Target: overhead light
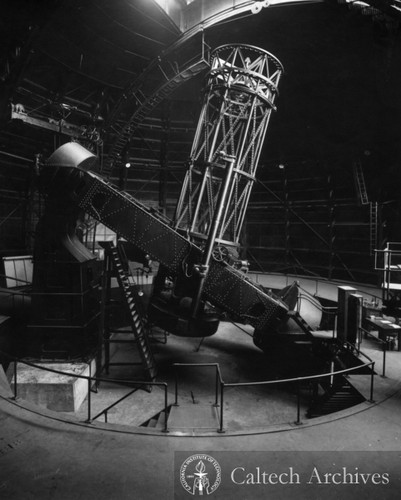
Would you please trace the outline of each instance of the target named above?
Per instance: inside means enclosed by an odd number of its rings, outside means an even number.
[[[131,167],[131,163],[129,162],[127,162],[126,161],[125,166],[127,169]]]
[[[280,164],[279,163],[278,168],[282,170],[285,169],[285,165],[284,164]]]

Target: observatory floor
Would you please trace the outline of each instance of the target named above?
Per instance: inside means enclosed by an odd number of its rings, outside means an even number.
[[[0,399],[0,497],[6,499],[47,499],[68,500],[78,498],[96,498],[102,500],[139,498],[143,500],[158,498],[184,498],[174,495],[175,475],[174,460],[178,452],[188,455],[203,452],[213,454],[220,460],[224,452],[246,460],[247,452],[274,452],[274,465],[279,471],[294,463],[301,451],[304,463],[314,459],[319,463],[336,453],[353,463],[365,467],[380,467],[380,470],[394,471],[394,479],[400,466],[395,461],[401,447],[401,428],[399,416],[401,409],[400,375],[401,352],[389,351],[387,358],[387,378],[376,377],[375,402],[351,414],[333,415],[325,420],[315,419],[315,425],[288,426],[285,432],[276,432],[271,428],[263,432],[241,435],[229,433],[212,436],[182,437],[169,434],[151,435],[130,433],[117,425],[112,432],[104,430],[100,425],[73,424],[64,421],[62,415],[40,413],[22,401],[14,402],[3,395]],[[399,491],[390,484],[385,494],[379,486],[369,498],[398,498]],[[311,498],[311,486],[306,493],[294,487],[289,493],[273,498]],[[341,488],[341,497],[347,499],[355,498],[355,491]],[[242,493],[214,498],[245,498]],[[249,498],[262,498],[257,491],[250,490]],[[369,462],[361,460],[360,452],[368,452]],[[336,498],[335,493],[325,494],[325,498]],[[248,415],[254,412],[253,407],[248,407]],[[321,496],[323,486],[318,484]]]
[[[85,402],[73,423],[67,420],[66,415],[42,410],[21,400],[13,401],[3,391],[0,395],[0,499],[28,499],[71,500],[77,498],[111,500],[168,498],[182,499],[189,496],[180,485],[174,464],[195,453],[209,453],[222,463],[223,471],[222,494],[227,484],[226,456],[243,464],[258,451],[270,467],[274,464],[275,470],[288,470],[288,466],[309,467],[313,464],[343,460],[360,467],[389,471],[394,478],[399,476],[399,451],[401,447],[401,392],[400,387],[401,351],[388,351],[386,363],[386,378],[380,377],[382,354],[372,341],[363,339],[362,350],[376,361],[374,403],[363,403],[351,409],[317,418],[305,419],[302,412],[302,425],[294,425],[296,414],[295,395],[289,391],[261,388],[230,388],[225,403],[226,433],[220,434],[209,428],[185,435],[173,429],[167,434],[160,430],[137,426],[163,407],[163,394],[158,388],[149,393],[142,391],[133,394],[135,405],[126,401],[116,412],[110,412],[107,427],[100,419],[91,424],[85,424]],[[252,338],[232,324],[222,323],[217,335],[204,340],[198,351],[199,340],[169,336],[166,344],[155,344],[155,354],[159,364],[159,379],[169,383],[169,402],[174,402],[174,374],[170,366],[175,362],[215,362],[220,364],[225,382],[263,380],[280,370],[298,369],[296,356],[289,357],[285,350],[267,357],[253,345]],[[208,419],[211,414],[204,408],[214,402],[214,372],[207,368],[191,369],[182,367],[179,379],[179,404],[190,406],[190,417],[199,425],[198,418],[203,412]],[[315,493],[308,484],[306,490],[294,488],[276,495],[267,495],[266,490],[246,490],[250,498],[322,498],[322,484]],[[113,388],[105,382],[101,384],[94,407],[112,403],[114,397],[123,395],[123,388]],[[363,498],[399,498],[399,486],[394,479],[384,493],[380,486]],[[113,367],[110,375],[132,377],[134,368]],[[357,389],[368,398],[369,384],[366,376],[359,376]],[[228,494],[214,498],[244,499],[244,489]],[[355,497],[355,490],[341,489],[341,497],[347,500]],[[338,491],[324,490],[325,499],[338,498]],[[134,345],[130,351],[126,346],[122,356],[133,360]],[[178,412],[178,420],[189,411]],[[193,409],[198,405],[203,410],[198,413]],[[330,337],[330,331],[319,334]],[[115,352],[115,361],[121,353]]]
[[[224,394],[224,428],[227,433],[241,434],[273,431],[292,428],[297,418],[297,392],[295,384],[281,384],[274,381],[281,379],[312,375],[311,367],[313,360],[305,347],[289,344],[275,345],[267,355],[255,346],[251,337],[252,329],[223,321],[213,337],[205,338],[200,346],[200,339],[167,336],[167,344],[157,343],[152,344],[158,365],[158,381],[168,383],[168,405],[175,403],[175,380],[178,382],[177,399],[180,407],[186,407],[188,413],[207,413],[204,407],[212,407],[216,401],[216,373],[213,366],[180,366],[174,370],[173,363],[219,364],[224,383],[271,381],[271,385],[257,385],[241,387],[226,387]],[[137,391],[108,412],[107,423],[131,426],[131,431],[161,433],[161,426],[155,429],[140,427],[164,409],[164,391],[159,387],[154,387],[150,393],[142,390]],[[128,393],[131,389],[106,382],[101,382],[98,393],[91,396],[92,416]],[[141,367],[132,365],[127,367],[115,366],[110,367],[110,377],[131,380],[141,378]],[[363,352],[376,362],[376,373],[382,374],[382,352],[374,342],[364,339],[362,347]],[[138,361],[135,345],[123,344],[111,357],[111,362]],[[350,375],[348,379],[366,399],[370,398],[370,374]],[[375,399],[379,400],[379,391],[386,396],[392,393],[396,378],[375,376]],[[300,414],[303,425],[312,425],[328,419],[336,418],[334,414],[310,419],[306,417],[309,398],[307,393],[301,400]],[[198,429],[183,425],[182,431],[195,435],[216,434],[209,420],[204,425],[197,419]],[[401,352],[390,350],[387,354],[387,374],[391,371],[392,359],[401,363]],[[75,414],[81,422],[88,418],[87,399]],[[344,415],[365,409],[372,404],[367,402],[342,411]],[[316,332],[316,336],[331,337],[333,332]],[[174,423],[171,433],[179,433],[178,426]],[[99,423],[105,421],[103,416],[98,419]],[[215,428],[220,423],[216,420]]]
[[[230,323],[222,322],[217,333],[211,337],[205,338],[200,346],[200,338],[185,338],[169,335],[166,344],[156,342],[152,344],[158,367],[157,381],[168,383],[168,403],[173,404],[175,400],[175,381],[177,376],[178,386],[178,402],[180,406],[200,407],[214,404],[216,400],[216,374],[214,366],[181,366],[174,369],[173,363],[218,364],[225,383],[249,383],[286,377],[294,377],[305,372],[305,365],[310,360],[296,353],[287,351],[277,347],[272,350],[271,356],[267,356],[255,346],[251,337],[252,329],[248,327],[238,327]],[[224,416],[225,427],[231,431],[244,431],[265,428],[270,425],[294,422],[297,415],[296,392],[281,385],[273,384],[268,386],[230,387],[225,389]],[[154,387],[152,392],[138,391],[108,413],[108,422],[139,426],[164,408],[164,394],[160,387]],[[107,382],[102,382],[97,394],[92,394],[93,415],[128,392],[127,388],[116,386]],[[141,367],[131,366],[111,366],[109,376],[115,378],[141,380]],[[112,362],[131,362],[139,361],[135,345],[123,344],[120,348],[115,350],[111,358]],[[85,419],[87,414],[87,400],[77,413],[78,418]]]

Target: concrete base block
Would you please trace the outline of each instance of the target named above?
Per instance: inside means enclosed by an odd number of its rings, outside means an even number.
[[[21,398],[54,411],[67,412],[74,412],[78,410],[88,393],[88,381],[84,379],[62,374],[55,373],[28,366],[22,363],[17,363],[17,397]],[[85,376],[89,376],[91,368],[92,377],[95,373],[96,363],[94,359],[89,363],[35,363],[41,367],[60,371],[66,374]],[[7,370],[8,378],[11,382],[12,391],[14,388],[14,364],[12,363]]]

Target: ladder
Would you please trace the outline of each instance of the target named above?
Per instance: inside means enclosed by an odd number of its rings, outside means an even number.
[[[377,236],[378,208],[378,204],[379,203],[375,202],[376,203],[370,202],[370,255],[374,255],[375,250],[377,245]]]
[[[367,205],[369,202],[364,175],[361,163],[358,161],[354,163],[353,168],[355,182],[360,201],[362,205]]]
[[[116,273],[117,280],[123,296],[124,303],[128,311],[132,330],[135,338],[140,358],[148,380],[155,379],[157,372],[157,367],[150,344],[146,327],[141,313],[142,305],[140,302],[140,298],[131,285],[128,273],[124,268],[119,249],[115,246],[113,242],[107,241],[105,242],[99,242],[109,258]]]

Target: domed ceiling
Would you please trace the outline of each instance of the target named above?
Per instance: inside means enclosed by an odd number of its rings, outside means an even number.
[[[1,84],[0,154],[3,188],[23,194],[23,183],[38,154],[46,157],[61,143],[74,139],[93,149],[100,155],[106,174],[118,180],[121,162],[132,161],[128,187],[146,198],[154,198],[162,183],[171,185],[165,197],[173,204],[190,147],[201,104],[201,94],[206,75],[208,50],[229,43],[252,44],[270,52],[282,62],[285,72],[280,85],[277,112],[272,116],[261,161],[260,178],[264,181],[276,178],[271,165],[297,165],[297,176],[302,179],[302,165],[330,163],[352,181],[352,163],[362,162],[370,198],[384,203],[399,199],[401,97],[399,92],[401,77],[401,57],[398,1],[346,2],[327,1],[283,3],[276,2],[237,2],[235,9],[222,0],[209,5],[207,0],[182,1],[125,0],[49,1],[9,0],[1,22],[0,80]],[[226,15],[218,17],[215,12],[219,5],[225,8]],[[197,24],[204,17],[203,29]],[[174,79],[174,85],[165,86]]]

